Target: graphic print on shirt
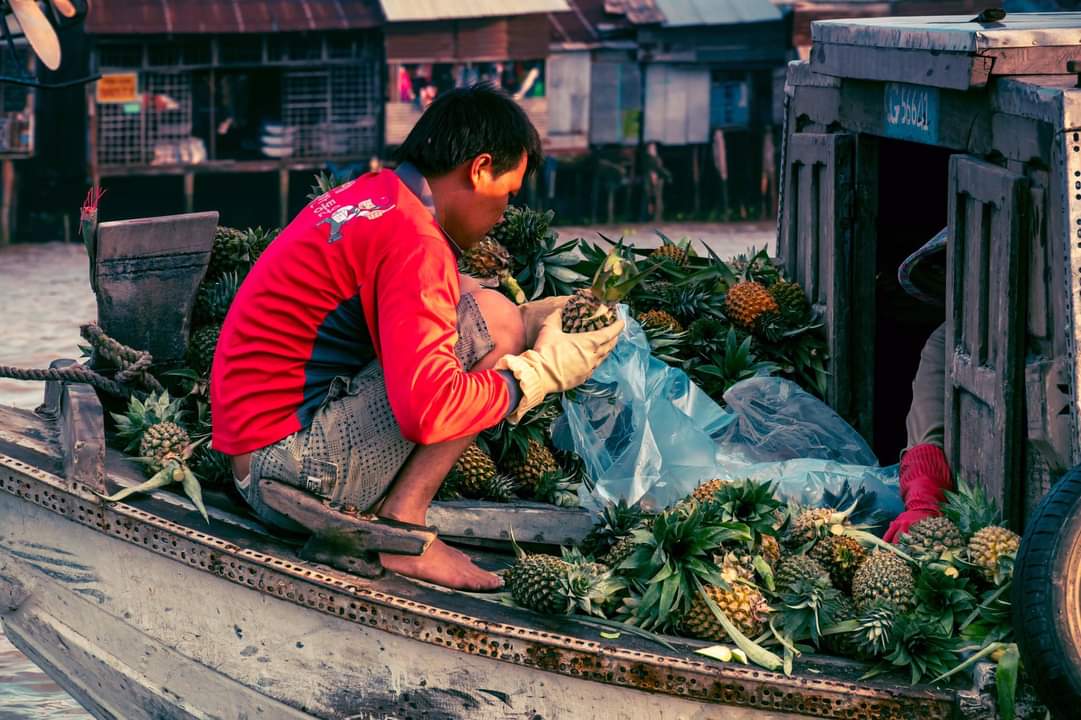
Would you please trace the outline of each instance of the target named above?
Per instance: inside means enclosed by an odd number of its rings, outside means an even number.
[[[343,227],[354,219],[363,218],[370,220],[378,219],[391,210],[395,208],[395,204],[391,203],[380,205],[369,199],[365,199],[354,205],[337,206],[336,202],[331,198],[313,207],[317,215],[330,214],[317,222],[317,227],[325,224],[330,227],[330,234],[328,238],[328,243],[333,243],[341,239],[341,232]]]

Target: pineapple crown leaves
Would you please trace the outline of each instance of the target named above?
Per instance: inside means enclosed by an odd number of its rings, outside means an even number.
[[[898,616],[896,609],[888,603],[877,603],[865,609],[855,620],[856,629],[853,634],[854,641],[860,655],[867,657],[881,657],[887,653],[891,647],[894,624]]]
[[[634,551],[620,566],[620,572],[645,589],[635,613],[637,621],[647,629],[654,627],[674,627],[681,615],[689,609],[695,593],[695,581],[727,589],[729,584],[713,560],[713,555],[725,542],[734,541],[749,542],[752,536],[748,527],[735,523],[712,524],[694,502],[659,514],[654,520],[652,528],[639,528],[632,533],[636,546]]]
[[[313,201],[317,198],[351,179],[352,177],[350,172],[321,171],[313,177],[315,184],[311,186],[310,191],[306,197],[308,201]]]
[[[701,578],[693,577],[693,591],[706,605],[728,635],[738,647],[753,662],[768,670],[778,670],[785,665],[784,661],[777,655],[746,636],[738,628],[705,590]]]
[[[641,507],[636,503],[632,505],[627,505],[626,500],[622,497],[618,503],[610,503],[605,506],[600,517],[583,541],[581,545],[584,551],[591,552],[595,554],[604,554],[621,539],[629,536],[642,520],[643,514]]]
[[[130,397],[125,413],[109,413],[116,424],[117,437],[126,443],[124,450],[128,453],[138,448],[143,434],[149,427],[164,422],[173,422],[182,425],[183,412],[180,400],[171,399],[168,390],[159,393],[150,393],[143,402],[135,394]]]
[[[933,678],[947,673],[956,665],[961,645],[957,639],[950,637],[938,624],[929,624],[914,616],[902,615],[896,618],[893,624],[889,649],[880,665],[864,678],[882,671],[891,665],[898,668],[909,668],[911,683],[915,685],[925,678]]]
[[[959,635],[967,641],[981,646],[993,642],[1011,642],[1014,638],[1014,627],[1012,619],[1012,608],[1009,598],[1011,583],[1007,583],[999,587],[988,590],[978,597],[978,603],[968,616],[959,624]]]
[[[738,381],[751,377],[774,375],[781,369],[775,363],[768,361],[759,361],[752,349],[752,338],[747,334],[741,342],[735,328],[729,328],[725,341],[723,354],[713,356],[710,363],[694,366],[696,379],[702,378],[707,390],[714,389],[725,392]]]
[[[954,626],[959,623],[971,613],[977,603],[969,581],[951,565],[943,563],[931,563],[919,573],[915,593],[916,605],[913,613],[926,622],[939,625],[946,634],[952,634]]]
[[[687,331],[676,331],[664,326],[650,325],[644,325],[642,328],[650,347],[651,354],[661,360],[671,365],[679,365],[681,361],[681,355],[684,349],[688,336]]]
[[[752,542],[757,542],[760,535],[776,535],[774,528],[776,517],[776,511],[785,505],[775,495],[776,488],[774,482],[745,479],[720,485],[709,500],[703,506],[703,511],[718,522],[725,523],[741,523],[749,527],[753,535]]]
[[[943,515],[956,524],[966,540],[983,527],[1002,524],[1002,517],[1000,511],[982,487],[970,483],[959,477],[956,491],[946,491],[946,500],[942,507]]]
[[[772,607],[772,611],[779,619],[779,624],[786,640],[791,643],[809,640],[818,645],[823,634],[823,628],[829,628],[841,620],[843,593],[832,586],[826,576],[816,578],[800,578],[786,587]]]
[[[640,270],[625,250],[622,239],[620,239],[608,253],[602,263],[593,276],[590,288],[594,296],[602,302],[611,303],[619,301],[654,270],[662,265],[664,261],[661,257],[653,261],[644,270]],[[611,242],[608,238],[601,234],[606,241]]]
[[[209,523],[209,518],[202,496],[201,487],[197,478],[184,461],[174,459],[169,461],[148,480],[138,485],[127,487],[111,495],[101,497],[108,502],[118,502],[132,495],[144,493],[164,487],[174,482],[180,482],[185,493],[206,522]]]

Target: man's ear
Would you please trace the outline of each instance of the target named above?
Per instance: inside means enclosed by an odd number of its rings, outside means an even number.
[[[494,179],[493,164],[493,159],[491,155],[487,153],[482,153],[473,158],[469,167],[469,178],[474,189],[478,188],[485,184],[489,184]]]

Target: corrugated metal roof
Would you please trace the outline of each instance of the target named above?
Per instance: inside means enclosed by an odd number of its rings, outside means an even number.
[[[657,7],[663,14],[665,19],[662,25],[666,27],[700,26],[705,25],[727,25],[758,22],[776,21],[782,18],[781,11],[768,0],[654,0]]]
[[[377,0],[94,0],[85,22],[86,32],[95,34],[263,33],[268,32],[345,30],[378,27],[382,20]]]
[[[657,6],[657,0],[615,0],[621,4],[628,20],[634,24],[652,24],[664,22],[665,18]]]
[[[401,22],[492,17],[569,11],[567,0],[380,0],[387,22]]]

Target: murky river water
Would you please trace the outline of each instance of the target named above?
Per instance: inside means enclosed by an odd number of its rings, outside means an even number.
[[[81,245],[52,243],[0,247],[0,364],[24,367],[47,367],[51,360],[61,357],[79,358],[79,326],[96,316],[94,300],[87,281],[87,257]],[[89,719],[89,715],[60,688],[9,643],[0,626],[0,720],[20,720]],[[772,224],[666,226],[662,229],[672,239],[687,236],[703,239],[723,258],[744,251],[751,246],[773,245],[774,229]],[[43,384],[0,379],[0,403],[33,410],[41,401]],[[564,237],[590,237],[598,229],[613,238],[624,235],[630,244],[650,245],[658,243],[650,228],[631,228],[571,228],[559,230]]]

